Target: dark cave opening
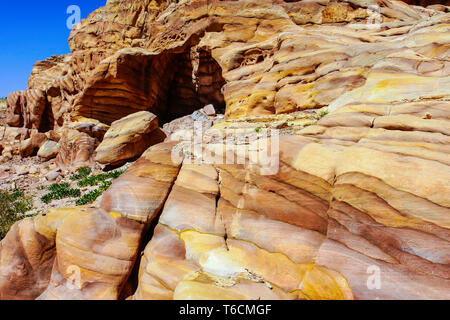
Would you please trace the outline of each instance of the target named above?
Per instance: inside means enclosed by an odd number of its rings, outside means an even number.
[[[195,111],[209,104],[214,105],[217,113],[223,114],[225,111],[225,101],[222,92],[222,87],[226,84],[222,76],[222,70],[218,63],[214,60],[209,51],[205,50],[194,51],[189,49],[184,52],[179,54],[174,54],[172,61],[173,75],[169,81],[165,101],[161,103],[167,105],[159,110],[158,115],[161,125],[181,117],[191,114]]]
[[[117,120],[134,113],[145,110],[153,113],[158,116],[160,127],[169,122],[178,118],[189,115],[211,103],[218,114],[225,114],[225,101],[222,90],[226,83],[222,75],[222,69],[212,56],[210,51],[196,46],[188,46],[178,51],[166,52],[155,55],[145,52],[121,53],[114,64],[110,65],[111,71],[94,74],[90,84],[76,100],[74,115],[97,120],[108,125]]]
[[[44,111],[43,110],[42,120],[38,129],[39,132],[47,132],[55,129],[55,121],[51,104],[47,101],[46,104]]]

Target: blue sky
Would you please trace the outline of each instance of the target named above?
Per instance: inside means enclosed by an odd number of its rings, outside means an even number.
[[[33,65],[36,61],[45,59],[52,55],[69,53],[68,40],[70,32],[66,25],[66,21],[71,16],[67,12],[67,8],[71,5],[77,5],[81,10],[81,18],[87,17],[91,12],[105,4],[107,0],[44,0],[40,1],[32,0],[15,0],[11,1],[2,1],[0,13],[0,97],[6,97],[10,91],[25,90]]]

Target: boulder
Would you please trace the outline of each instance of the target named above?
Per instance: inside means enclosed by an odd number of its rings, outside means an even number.
[[[52,170],[45,175],[46,180],[52,182],[57,180],[61,175],[61,169],[57,168]]]
[[[76,130],[64,128],[59,144],[60,146],[59,152],[56,159],[56,163],[62,168],[68,168],[90,166],[92,163],[92,156],[98,144],[98,140],[85,133]]]
[[[61,138],[61,135],[57,132],[55,130],[51,130],[45,133],[48,139],[52,141],[59,142]]]
[[[105,133],[109,130],[109,126],[95,119],[81,117],[77,117],[76,121],[71,122],[68,126],[71,129],[88,134],[90,136],[95,138],[99,140],[103,140]]]
[[[166,138],[165,134],[159,129],[157,117],[150,112],[142,111],[128,116],[112,123],[110,128],[105,135],[101,144],[97,147],[95,160],[101,164],[118,165],[124,164],[128,160],[138,157],[150,146],[161,142]]]
[[[48,140],[41,146],[37,154],[39,157],[45,161],[47,161],[54,158],[58,155],[59,151],[59,143],[58,143],[54,141]]]
[[[214,116],[216,115],[216,111],[214,107],[214,105],[210,104],[206,106],[201,110],[208,116]]]
[[[48,140],[48,138],[46,134],[42,133],[36,133],[32,134],[31,138],[22,141],[20,149],[20,153],[22,157],[24,157],[35,156],[39,150]]]
[[[2,151],[2,156],[4,160],[8,160],[13,158],[13,147],[11,146],[5,146],[3,150]]]

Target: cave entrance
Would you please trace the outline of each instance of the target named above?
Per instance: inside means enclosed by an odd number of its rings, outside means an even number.
[[[222,69],[207,50],[189,48],[182,53],[174,54],[172,61],[172,67],[174,71],[169,81],[167,92],[167,96],[165,100],[166,107],[161,109],[158,115],[161,125],[181,117],[191,114],[195,111],[202,108],[207,105],[212,104],[215,108],[217,113],[222,114],[225,112],[225,100],[222,91],[222,89],[226,82],[222,76]]]
[[[213,104],[218,114],[225,113],[225,101],[222,90],[226,83],[222,75],[222,69],[212,56],[209,50],[201,49],[197,46],[188,46],[175,52],[164,52],[157,55],[150,55],[143,51],[138,51],[130,53],[122,52],[110,67],[107,73],[101,72],[96,74],[90,85],[75,102],[76,108],[72,116],[80,116],[97,120],[108,125],[117,120],[136,112],[147,110],[157,115],[161,126],[175,119],[191,114],[209,104]]]

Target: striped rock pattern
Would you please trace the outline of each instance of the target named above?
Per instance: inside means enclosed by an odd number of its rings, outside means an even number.
[[[407,5],[399,1],[330,1],[286,2],[279,0],[208,1],[204,0],[185,0],[174,3],[170,1],[131,1],[109,0],[105,6],[95,11],[72,32],[69,41],[72,53],[38,62],[33,69],[26,92],[11,94],[8,103],[10,125],[38,128],[42,131],[52,130],[63,131],[86,118],[108,125],[130,114],[140,111],[151,111],[164,123],[190,113],[210,103],[220,108],[226,105],[228,119],[253,116],[288,113],[301,110],[321,108],[342,100],[345,94],[376,80],[382,62],[388,60],[415,60],[420,62],[417,75],[421,80],[421,88],[415,91],[425,96],[440,96],[445,85],[438,79],[445,76],[447,67],[426,59],[441,59],[432,55],[446,52],[448,14],[445,6],[432,6],[428,8]],[[398,85],[406,85],[415,79],[405,79],[399,74],[401,81],[392,81]],[[413,92],[404,99],[415,99]],[[413,57],[415,51],[420,53],[421,57]]]
[[[106,123],[138,110],[153,110],[158,115],[170,112],[170,108],[160,109],[165,106],[170,87],[182,85],[186,86],[188,82],[176,83],[170,78],[183,70],[174,63],[186,52],[190,52],[192,68],[187,62],[182,65],[195,75],[195,64],[202,65],[195,53],[202,50],[213,58],[221,69],[224,79],[223,98],[227,106],[227,117],[232,118],[256,115],[287,113],[300,110],[328,106],[347,92],[363,86],[368,78],[375,76],[374,70],[381,69],[380,63],[388,58],[413,59],[411,50],[433,50],[429,47],[441,47],[448,41],[445,24],[449,16],[439,11],[409,7],[397,1],[383,1],[377,21],[381,23],[379,31],[372,23],[371,11],[359,1],[322,3],[310,2],[257,1],[222,2],[192,1],[182,2],[160,14],[156,20],[148,19],[153,16],[136,2],[127,4],[114,1],[101,10],[117,10],[123,13],[124,22],[119,20],[127,29],[124,38],[128,45],[119,40],[111,41],[110,37],[119,37],[113,33],[100,33],[107,27],[114,28],[108,17],[93,15],[89,25],[72,34],[73,46],[79,48],[99,46],[133,46],[122,50],[101,63],[87,82],[84,93],[74,103],[74,115],[103,119]],[[445,67],[424,61],[418,71],[437,78],[445,76],[437,71]],[[439,95],[430,82],[420,91],[424,95]],[[129,26],[128,13],[133,9],[135,26]],[[98,34],[95,40],[87,37],[87,31]],[[113,106],[119,114],[113,115],[108,112]],[[145,30],[152,30],[148,38]],[[208,78],[208,68],[205,64],[205,71]]]
[[[44,92],[38,89],[32,89],[26,91],[16,92],[10,95],[7,100],[8,109],[7,124],[14,127],[22,127],[30,129],[40,129],[42,124],[41,123],[42,118],[46,105],[46,101]]]
[[[178,173],[178,165],[171,162],[171,144],[161,144],[148,150],[139,161],[104,194],[102,200],[98,206],[58,209],[52,210],[46,214],[26,219],[16,224],[0,244],[0,299],[118,299],[123,292],[127,292],[127,282],[149,227],[153,220],[157,218]]]
[[[157,117],[150,112],[143,111],[133,114],[114,122],[106,133],[102,142],[97,148],[95,160],[100,163],[115,165],[122,164],[139,156],[151,146],[163,142],[166,137],[164,133],[159,129]]]
[[[313,124],[280,136],[278,170],[265,176],[259,167],[236,164],[191,164],[185,156],[179,164],[172,157],[176,142],[152,146],[107,192],[96,206],[56,210],[18,223],[0,245],[0,298],[86,299],[450,299],[450,169],[449,164],[450,108],[449,9],[409,6],[400,1],[296,2],[272,1],[181,1],[177,3],[111,0],[82,23],[69,40],[73,53],[47,70],[44,63],[31,78],[46,77],[63,67],[72,70],[57,80],[75,84],[72,88],[48,84],[59,89],[71,115],[61,140],[60,163],[71,164],[88,161],[107,126],[121,117],[143,110],[176,116],[181,111],[167,101],[185,96],[199,102],[220,87],[228,122],[239,126],[251,117],[276,117],[282,114],[326,107],[329,113]],[[224,141],[215,141],[205,147],[234,153],[239,146],[223,146]],[[379,2],[379,16],[367,9]],[[187,61],[191,62],[183,69],[175,61]],[[380,29],[369,22],[380,21]],[[184,81],[191,73],[193,83]],[[227,127],[219,127],[226,137]]]
[[[385,135],[396,136],[399,141],[386,150],[381,136],[371,144],[364,142],[364,138],[350,144],[346,139],[353,134],[355,127],[341,127],[341,136],[332,143],[325,137],[298,136],[280,137],[280,171],[273,176],[262,176],[248,168],[235,165],[203,166],[183,165],[174,187],[168,199],[152,239],[145,250],[141,264],[139,285],[133,299],[359,299],[448,299],[450,291],[449,267],[450,247],[448,235],[448,165],[433,159],[407,154],[400,140],[408,140],[409,131],[384,130]],[[428,134],[417,132],[413,144],[419,145]],[[374,273],[379,274],[380,286],[370,282]]]

